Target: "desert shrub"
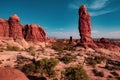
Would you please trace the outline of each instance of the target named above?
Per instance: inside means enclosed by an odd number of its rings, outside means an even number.
[[[35,48],[32,46],[30,46],[27,50],[28,53],[29,51],[30,55],[35,56],[36,52],[35,54]]]
[[[53,46],[52,49],[54,49],[54,50],[59,52],[63,52],[64,49],[59,47]]]
[[[114,71],[110,73],[116,77],[120,76],[119,75],[116,71]]]
[[[71,51],[75,50],[75,47],[71,45],[68,44],[64,49],[64,50],[68,50]]]
[[[114,78],[110,75],[108,75],[107,78]]]
[[[66,46],[65,42],[64,44],[62,40],[57,40],[56,42],[52,43],[52,49],[53,49],[59,52],[63,52],[64,50],[65,45]]]
[[[103,71],[99,71],[96,69],[94,69],[92,70],[95,76],[105,77],[104,76],[104,72]]]
[[[8,65],[3,66],[6,68],[10,68],[12,66]]]
[[[88,76],[86,72],[83,68],[82,66],[77,66],[79,67],[70,67],[66,68],[65,73],[64,71],[65,80],[88,80]]]
[[[28,64],[24,65],[24,68],[23,66],[22,71],[26,74],[30,74],[35,71],[35,65],[31,63],[32,64]]]
[[[39,61],[35,62],[36,66],[36,71],[40,72],[41,74],[45,73],[46,74],[50,77],[51,77],[55,76],[56,72],[55,74],[54,68],[58,63],[58,61],[52,58],[48,59],[47,58],[43,59]]]
[[[71,55],[64,55],[61,59],[60,57],[60,61],[65,62],[63,63],[67,64],[73,61],[73,56]]]
[[[5,49],[4,48],[0,48],[0,52],[3,52]]]
[[[2,61],[0,59],[0,64],[2,64]]]
[[[26,50],[29,52],[34,50],[35,48],[32,46],[31,46]]]
[[[20,48],[16,46],[12,46],[8,45],[7,48],[8,51],[20,51]]]
[[[107,60],[107,62],[105,66],[106,69],[111,70],[120,70],[120,66],[119,68],[120,65],[120,62],[118,61],[111,60]]]
[[[35,54],[35,51],[31,51],[30,53],[29,51],[30,55],[35,56],[36,52]]]
[[[49,59],[45,58],[46,59],[42,59],[38,61],[33,60],[33,63],[27,64],[24,66],[22,70],[23,72],[28,74],[33,73],[40,73],[42,74],[40,75],[45,74],[49,77],[53,77],[57,74],[56,73],[54,69],[54,68],[58,63],[58,61],[52,58]]]
[[[94,57],[90,57],[86,58],[86,59],[88,63],[89,64],[95,66],[93,65],[99,64],[103,61],[104,61],[105,58],[101,56],[96,56]]]
[[[111,65],[107,64],[106,63],[105,68],[109,70],[113,70],[115,68]]]

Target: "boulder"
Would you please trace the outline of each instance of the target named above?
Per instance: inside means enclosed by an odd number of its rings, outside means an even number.
[[[20,71],[16,69],[8,68],[0,68],[0,80],[29,80],[25,75],[25,74]]]

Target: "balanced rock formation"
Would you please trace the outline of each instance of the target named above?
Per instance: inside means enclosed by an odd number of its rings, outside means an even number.
[[[90,16],[88,12],[86,10],[86,6],[84,5],[80,7],[79,10],[79,31],[81,39],[80,40],[80,45],[84,46],[85,48],[90,47],[97,47],[94,43],[91,36],[91,27]]]
[[[44,30],[44,29],[39,26],[35,24],[30,24],[24,25],[20,24],[20,18],[15,14],[13,15],[9,18],[9,20],[0,19],[0,37],[10,37],[14,39],[14,40],[19,39],[20,40],[24,39],[28,41],[32,41],[35,42],[33,41],[41,42],[45,42],[47,39],[48,41],[48,39]]]
[[[25,74],[20,71],[16,69],[8,68],[0,68],[0,80],[29,80],[25,75]]]

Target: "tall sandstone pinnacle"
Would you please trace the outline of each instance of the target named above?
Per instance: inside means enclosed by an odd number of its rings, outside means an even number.
[[[90,17],[89,13],[88,13],[85,5],[84,5],[80,7],[79,10],[79,31],[81,39],[80,40],[80,45],[81,45],[86,48],[91,47],[97,47],[93,41],[91,35],[91,26]]]
[[[35,24],[30,24],[24,25],[20,24],[20,18],[15,14],[11,16],[10,16],[8,20],[7,20],[0,18],[0,37],[8,37],[9,38],[10,37],[14,39],[14,40],[19,39],[20,40],[24,39],[28,41],[37,42],[46,42],[47,39],[48,41],[48,36],[47,38],[45,30],[41,27]]]

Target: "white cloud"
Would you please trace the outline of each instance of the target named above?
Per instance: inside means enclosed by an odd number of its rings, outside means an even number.
[[[114,12],[120,9],[116,8],[112,8],[112,9],[106,7],[110,4],[107,3],[110,3],[110,0],[89,0],[92,2],[90,4],[86,3],[87,6],[89,10],[93,10],[88,12],[91,14],[89,15],[93,16],[97,16],[109,13]],[[80,6],[83,1],[79,0],[73,0],[73,1],[70,5],[69,3],[69,8],[74,9],[79,9]],[[86,0],[86,2],[87,2],[87,1]]]
[[[94,38],[103,38],[101,37],[110,38],[120,38],[120,31],[114,31],[110,32],[105,32],[93,33],[92,36]]]
[[[99,33],[99,31],[97,30],[93,30],[92,33],[94,34],[95,33]]]
[[[69,39],[71,35],[74,39],[79,39],[80,38],[79,33],[80,32],[50,32],[48,33],[47,33],[49,37],[60,38],[65,39],[63,38]],[[103,38],[101,37],[110,38],[120,38],[120,31],[104,32],[102,32],[97,30],[93,30],[92,33],[92,38]]]
[[[93,9],[100,9],[106,6],[106,3],[110,0],[93,0],[93,3],[89,6],[88,7],[88,8]]]
[[[74,4],[70,4],[69,7],[73,9],[78,9],[79,7],[79,6]]]
[[[118,9],[113,9],[115,10],[106,10],[105,12],[105,10],[94,12],[90,12],[90,16],[97,16],[109,13],[116,11]]]
[[[120,31],[112,31],[114,32],[110,32],[106,34],[105,33],[105,37],[112,38],[120,38]]]
[[[77,39],[81,38],[79,37],[79,33],[75,32],[50,32],[48,33],[47,33],[49,37],[61,38],[65,38],[69,39],[71,35],[72,37],[73,35],[73,38]]]

